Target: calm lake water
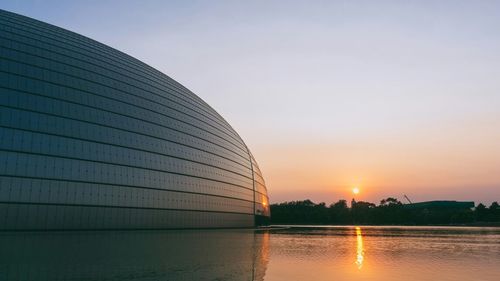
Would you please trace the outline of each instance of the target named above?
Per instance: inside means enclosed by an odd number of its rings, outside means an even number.
[[[53,232],[47,233],[13,232],[0,233],[0,280],[212,280],[262,280],[271,281],[288,280],[442,280],[487,280],[500,281],[500,228],[416,227],[363,227],[322,227],[279,229],[267,231],[239,230],[173,231]]]

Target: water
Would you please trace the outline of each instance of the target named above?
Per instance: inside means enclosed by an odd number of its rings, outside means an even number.
[[[241,230],[163,231],[40,232],[0,232],[0,280],[183,280],[263,280],[267,281],[292,280],[438,280],[500,280],[500,228],[414,227],[304,227],[266,231]]]
[[[450,228],[434,227],[430,228],[406,227],[401,228],[389,227],[340,227],[335,228],[292,230],[281,231],[277,236],[271,235],[270,252],[270,260],[266,274],[266,280],[387,280],[500,280],[500,228]]]

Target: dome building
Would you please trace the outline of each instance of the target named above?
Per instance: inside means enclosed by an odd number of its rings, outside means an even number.
[[[226,227],[250,227],[267,221],[270,215],[266,186],[256,161],[242,139],[219,114],[195,94],[166,75],[140,61],[112,48],[85,37],[49,24],[12,13],[0,10],[0,230],[79,229],[148,229]]]

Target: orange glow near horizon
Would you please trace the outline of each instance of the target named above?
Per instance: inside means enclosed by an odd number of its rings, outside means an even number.
[[[397,142],[372,140],[366,143],[358,143],[346,144],[334,142],[317,144],[299,143],[274,145],[268,144],[256,152],[268,186],[269,196],[272,203],[310,199],[314,202],[332,203],[342,199],[350,200],[353,193],[353,187],[363,188],[355,198],[376,203],[384,198],[395,197],[402,200],[402,195],[406,194],[415,200],[472,200],[478,202],[491,202],[491,194],[497,194],[500,183],[500,149],[472,149],[476,147],[494,147],[493,140],[500,140],[500,136],[490,138],[480,137],[481,142],[476,143],[464,136],[457,136],[456,140],[443,146],[437,144],[439,140],[434,140],[436,144],[429,144],[424,139],[406,140],[400,138]],[[290,155],[293,155],[294,161],[290,161]]]

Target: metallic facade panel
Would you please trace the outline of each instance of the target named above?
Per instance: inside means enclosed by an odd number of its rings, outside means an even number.
[[[26,17],[0,10],[0,229],[14,230],[33,229],[143,229],[225,227],[248,227],[270,216],[266,186],[257,163],[241,138],[219,114],[192,92],[161,72],[123,53],[81,35]]]

